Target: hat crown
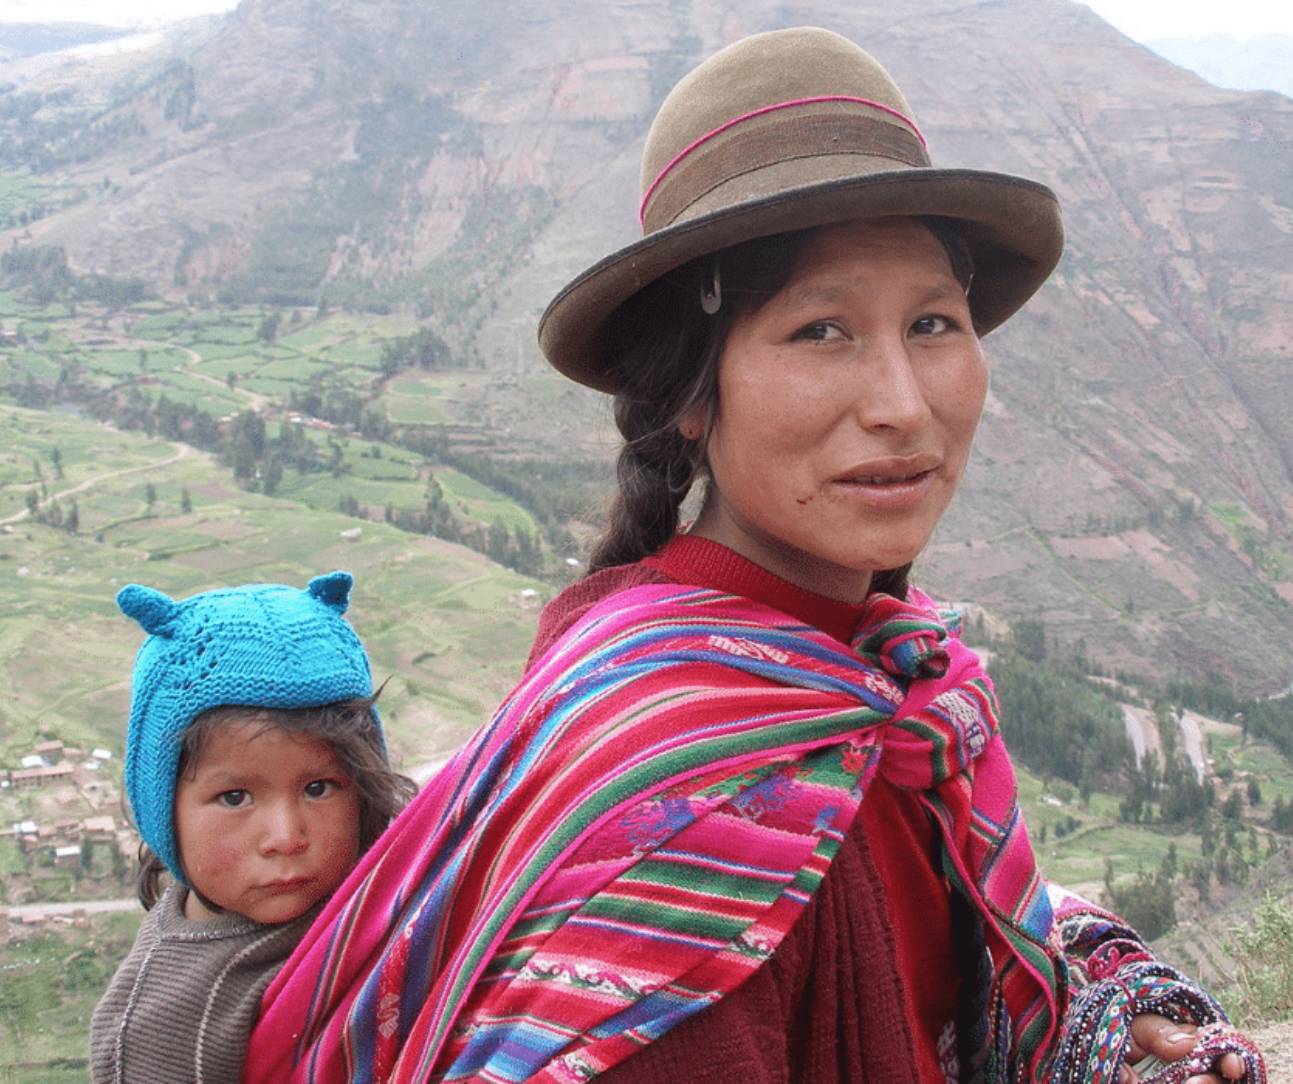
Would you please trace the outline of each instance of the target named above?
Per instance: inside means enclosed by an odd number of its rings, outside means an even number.
[[[725,47],[684,76],[664,100],[648,132],[642,158],[641,182],[644,213],[656,187],[673,166],[703,143],[745,121],[777,110],[800,108],[834,102],[914,133],[923,144],[907,101],[890,75],[869,53],[842,36],[822,28],[802,27],[757,34]],[[746,133],[734,131],[736,139]],[[717,177],[717,184],[729,178]]]

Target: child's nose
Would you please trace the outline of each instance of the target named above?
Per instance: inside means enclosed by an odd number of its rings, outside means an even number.
[[[294,854],[303,851],[308,844],[305,820],[300,809],[294,803],[283,802],[275,804],[266,810],[262,833],[261,848],[265,854]]]

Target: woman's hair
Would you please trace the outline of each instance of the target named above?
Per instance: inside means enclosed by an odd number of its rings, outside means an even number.
[[[317,707],[285,709],[232,705],[216,707],[200,714],[182,735],[177,775],[181,777],[195,768],[207,740],[217,729],[231,722],[257,721],[265,729],[278,729],[327,742],[347,776],[357,788],[359,803],[359,852],[364,853],[417,791],[413,780],[391,769],[373,708],[381,689],[374,696],[344,700]],[[145,909],[151,909],[160,897],[165,864],[142,842],[139,851],[138,896]],[[219,912],[218,907],[203,899],[208,909]]]
[[[617,460],[618,491],[611,510],[608,528],[593,549],[588,571],[635,562],[661,549],[678,531],[681,504],[706,468],[704,450],[718,402],[718,360],[735,319],[756,312],[788,283],[799,256],[814,231],[805,230],[757,239],[692,261],[641,290],[615,311],[605,345],[611,359],[610,375],[620,389],[614,397],[614,419],[624,441]],[[949,219],[919,218],[947,251],[954,275],[968,291],[974,270],[969,249]],[[909,565],[875,574],[871,589],[901,597],[906,596]],[[700,438],[688,441],[679,431],[679,424],[699,406],[706,420]],[[700,298],[717,284],[722,302],[713,316],[703,311]]]

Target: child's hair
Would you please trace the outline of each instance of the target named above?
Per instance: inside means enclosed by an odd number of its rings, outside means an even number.
[[[235,705],[220,706],[201,713],[184,732],[181,739],[177,778],[194,769],[210,736],[224,724],[256,721],[266,729],[278,729],[326,741],[359,794],[359,852],[364,853],[415,793],[414,781],[390,768],[374,708],[376,696],[348,699],[316,707],[277,709]],[[160,899],[166,866],[144,843],[140,844],[137,892],[141,903],[147,911]],[[204,900],[208,909],[218,912],[219,908]]]

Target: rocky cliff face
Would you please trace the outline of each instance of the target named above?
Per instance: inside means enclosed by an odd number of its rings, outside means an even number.
[[[1080,5],[1062,0],[988,0],[949,8],[929,0],[839,6],[822,2],[719,4],[568,1],[543,7],[506,0],[247,0],[212,32],[173,51],[167,63],[91,121],[55,140],[44,168],[71,181],[113,179],[88,200],[31,226],[18,240],[65,245],[78,268],[146,274],[160,289],[181,294],[410,304],[429,317],[462,350],[509,377],[477,409],[520,445],[604,457],[605,406],[548,376],[532,342],[538,312],[560,283],[634,234],[639,144],[655,105],[674,78],[716,47],[752,31],[802,23],[825,25],[859,40],[896,74],[927,133],[936,162],[1021,172],[1052,184],[1064,202],[1071,244],[1059,272],[1024,314],[989,339],[995,386],[967,487],[927,558],[925,578],[949,596],[972,597],[1008,615],[1041,615],[1054,635],[1120,664],[1237,672],[1267,691],[1286,685],[1293,669],[1293,381],[1293,100],[1216,89],[1127,40]]]

